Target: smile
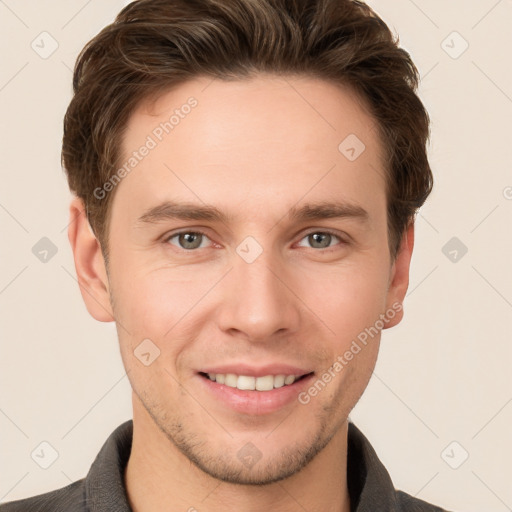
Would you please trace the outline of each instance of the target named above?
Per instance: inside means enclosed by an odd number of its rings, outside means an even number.
[[[238,375],[230,373],[226,374],[205,373],[201,373],[202,376],[207,377],[212,381],[219,383],[232,388],[236,388],[240,390],[259,391],[267,391],[291,385],[307,375],[286,375],[282,374],[278,375],[269,375],[257,377],[244,375]]]

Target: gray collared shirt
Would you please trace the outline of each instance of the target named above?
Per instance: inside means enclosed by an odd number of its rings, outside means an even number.
[[[36,496],[6,503],[0,504],[0,512],[131,512],[124,484],[124,470],[128,461],[131,449],[133,426],[133,420],[129,420],[119,426],[109,437],[95,459],[86,477],[60,489]],[[443,509],[429,504],[400,491],[395,490],[388,472],[378,458],[370,443],[353,423],[349,423],[348,440],[348,483],[351,505],[351,512],[447,512]]]

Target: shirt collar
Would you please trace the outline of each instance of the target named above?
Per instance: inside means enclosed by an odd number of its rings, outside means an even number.
[[[347,478],[351,504],[351,512],[372,512],[376,510],[383,512],[399,512],[400,508],[390,476],[367,439],[353,423],[349,422],[348,435],[347,462]],[[90,512],[103,512],[107,510],[114,512],[131,512],[124,483],[124,472],[130,455],[133,431],[133,420],[128,420],[115,429],[103,446],[92,465],[85,481],[85,488],[86,500]]]
[[[401,510],[393,483],[388,472],[379,459],[375,451],[367,439],[353,423],[349,421],[347,455],[347,478],[352,512],[372,512],[376,510],[384,512],[397,512]]]
[[[131,512],[124,483],[124,471],[127,465],[131,450],[133,430],[133,420],[129,420],[116,428],[104,444],[93,463],[85,480],[85,499],[90,512]]]

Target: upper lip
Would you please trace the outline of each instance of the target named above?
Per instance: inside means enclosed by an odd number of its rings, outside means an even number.
[[[291,375],[302,376],[313,372],[310,370],[286,364],[275,363],[263,365],[258,367],[249,365],[242,363],[237,363],[235,364],[214,366],[203,369],[200,370],[200,373],[227,374],[232,374],[248,376],[261,377],[269,375]]]

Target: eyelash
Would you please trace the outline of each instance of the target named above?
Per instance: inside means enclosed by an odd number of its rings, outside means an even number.
[[[334,246],[325,248],[315,248],[311,247],[311,249],[324,253],[334,251],[337,245],[345,245],[349,242],[337,233],[328,229],[321,229],[323,230],[316,229],[304,234],[300,241],[312,234],[317,234],[317,233],[330,235],[338,239],[340,243]],[[196,234],[201,235],[209,239],[208,235],[204,232],[199,230],[183,230],[164,237],[164,243],[170,244],[170,240],[183,234]],[[177,246],[173,246],[180,251],[185,252],[195,252],[202,248],[199,248],[194,249],[185,249]]]

